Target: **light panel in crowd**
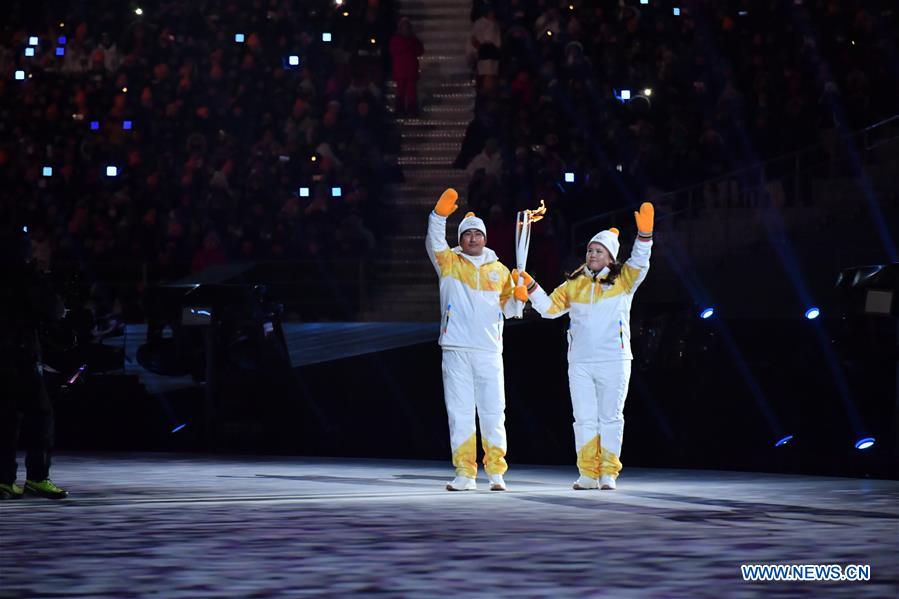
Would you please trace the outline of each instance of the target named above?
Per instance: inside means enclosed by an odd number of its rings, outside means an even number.
[[[674,7],[673,10],[673,15],[676,16],[680,16],[681,12],[681,9],[677,7]]]
[[[118,176],[118,168],[115,166],[111,166],[111,165],[106,167],[106,176],[110,177],[114,177]]]
[[[649,0],[640,0],[640,4],[643,5],[647,5],[649,4]]]
[[[631,91],[628,89],[622,89],[620,94],[621,100],[626,101],[631,99]]]
[[[575,181],[575,174],[572,172],[565,172],[564,177],[565,182],[568,183],[574,183]]]
[[[123,121],[122,126],[123,130],[131,130],[132,128],[132,121],[128,120],[124,120],[126,121]]]
[[[708,319],[715,315],[715,309],[712,307],[707,307],[702,310],[699,314],[700,319]]]
[[[30,47],[26,47],[24,52],[26,57],[33,57],[35,54],[35,50],[34,48],[29,46]]]
[[[58,39],[58,44],[61,45],[66,45],[67,41],[67,40],[66,36],[59,36]]]
[[[323,32],[322,35],[322,42],[329,43],[332,41],[332,34],[328,32]]]
[[[647,97],[649,97],[652,95],[653,91],[651,88],[645,88],[643,91],[643,95]]]
[[[336,187],[336,186],[331,188],[331,193],[332,197],[341,197],[342,193],[342,188],[340,187]]]
[[[794,437],[793,435],[786,435],[775,443],[775,447],[780,447],[785,445],[791,441]]]
[[[300,187],[299,190],[299,196],[302,197],[309,197],[310,193],[310,188],[308,187]]]
[[[289,65],[294,66],[298,66],[300,61],[299,56],[295,55],[291,55],[288,57],[288,61]]]
[[[60,46],[61,47],[56,47],[55,51],[55,55],[58,56],[64,56],[65,54],[65,48]]]
[[[99,121],[91,121],[90,124],[90,129],[95,131],[98,130],[99,130]]]
[[[29,45],[32,46],[37,46],[39,42],[39,40],[37,36],[30,36],[29,39]]]
[[[20,81],[25,79],[25,72],[22,70],[16,70],[14,75],[15,79],[16,80],[20,80]]]
[[[44,177],[51,177],[53,173],[53,170],[51,166],[44,166],[42,170],[42,173]]]
[[[819,317],[821,312],[819,308],[815,307],[810,307],[804,314],[805,318],[809,320],[813,320]]]
[[[242,33],[236,33],[234,37],[234,41],[237,43],[244,43],[245,39],[245,35]]]

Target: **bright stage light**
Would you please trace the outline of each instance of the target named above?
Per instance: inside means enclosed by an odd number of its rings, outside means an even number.
[[[236,33],[234,37],[234,41],[237,43],[244,43],[245,39],[245,35],[242,33]]]
[[[875,444],[875,438],[871,437],[866,437],[861,439],[860,439],[855,443],[854,447],[859,450],[863,450],[867,449],[871,447]]]
[[[328,32],[323,32],[322,35],[322,42],[328,43],[332,41],[332,34]]]
[[[308,187],[300,187],[299,190],[299,196],[302,197],[309,197],[310,193],[310,188]]]
[[[711,307],[708,307],[704,309],[699,313],[699,317],[702,319],[708,319],[712,317],[715,313],[715,309]]]
[[[775,443],[775,447],[780,447],[787,444],[788,443],[792,440],[794,436],[792,435],[786,435],[786,436],[782,438]]]
[[[341,187],[332,187],[331,189],[331,193],[332,197],[341,197],[342,193],[342,191]]]
[[[288,61],[289,65],[294,66],[298,66],[300,62],[299,56],[297,55],[291,55],[288,57]]]
[[[568,183],[574,183],[575,181],[575,174],[572,172],[565,172],[564,177],[565,182]]]
[[[106,175],[109,177],[116,177],[118,174],[118,168],[115,166],[107,166],[106,169]]]
[[[22,70],[16,70],[15,73],[15,79],[20,81],[25,80],[25,72]]]
[[[181,424],[172,429],[171,433],[173,434],[185,428],[187,426],[186,422]]]
[[[53,173],[53,171],[52,167],[48,166],[44,166],[42,170],[42,173],[44,177],[51,177]]]
[[[805,311],[804,317],[809,320],[814,320],[820,316],[820,309],[816,307],[812,307]]]
[[[35,49],[32,47],[29,47],[25,48],[25,56],[27,57],[31,57],[35,56]]]

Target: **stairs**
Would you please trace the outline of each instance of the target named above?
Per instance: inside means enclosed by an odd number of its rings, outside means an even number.
[[[470,2],[463,0],[420,0],[400,2],[400,14],[410,18],[414,31],[424,45],[425,53],[420,60],[419,101],[421,117],[397,119],[402,142],[397,162],[403,170],[405,181],[391,189],[392,212],[396,223],[391,236],[385,238],[386,254],[392,258],[377,262],[367,308],[360,316],[361,321],[436,321],[439,317],[437,277],[425,251],[424,243],[428,214],[444,189],[454,187],[464,196],[468,182],[467,173],[450,167],[461,146],[465,131],[473,116],[475,89],[465,58],[465,50],[471,27],[469,18]],[[387,97],[390,108],[394,105],[393,85],[391,80]],[[450,240],[455,239],[455,229],[451,224],[447,232]],[[460,204],[460,212],[465,211],[464,200]]]

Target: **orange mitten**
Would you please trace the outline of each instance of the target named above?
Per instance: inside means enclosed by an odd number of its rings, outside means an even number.
[[[640,207],[640,212],[634,212],[638,233],[646,237],[652,236],[654,225],[654,208],[652,204],[648,202],[644,202]]]
[[[443,192],[434,209],[434,212],[439,215],[445,217],[449,216],[459,208],[457,204],[458,194],[453,188],[448,188]]]
[[[533,283],[534,283],[534,279],[525,271],[521,271],[521,276],[523,280],[521,282],[526,288],[530,288]],[[519,272],[517,268],[511,271],[511,277],[515,285],[519,285]]]
[[[528,294],[527,289],[524,285],[519,285],[514,288],[514,297],[519,301],[523,302],[527,302],[529,298]]]

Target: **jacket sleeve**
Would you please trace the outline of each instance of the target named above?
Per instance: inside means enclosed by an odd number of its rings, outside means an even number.
[[[535,309],[543,318],[554,319],[566,314],[570,309],[570,305],[566,281],[560,285],[548,296],[539,285],[530,295],[530,300],[532,305]]]
[[[507,272],[505,280],[500,293],[500,304],[503,314],[506,319],[517,317],[517,302],[514,297],[514,284],[511,277],[511,274]]]
[[[619,278],[624,288],[627,293],[633,294],[645,278],[649,270],[652,241],[644,241],[636,240],[630,257],[624,264]]]
[[[428,228],[426,239],[426,249],[429,257],[438,275],[442,277],[448,274],[455,256],[446,241],[446,224],[447,218],[439,215],[432,211],[429,216]]]

